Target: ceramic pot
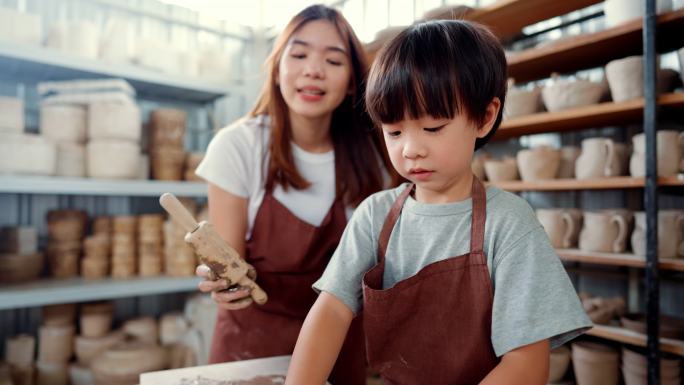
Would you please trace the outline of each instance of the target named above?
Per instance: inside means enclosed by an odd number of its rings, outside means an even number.
[[[625,251],[625,242],[628,230],[628,224],[623,216],[606,212],[584,212],[583,220],[584,224],[579,236],[579,249],[586,251],[604,252],[611,253],[619,253]]]
[[[507,157],[502,160],[486,160],[484,164],[485,172],[488,181],[495,182],[515,180],[519,180],[519,176],[516,159],[511,157]]]
[[[554,248],[569,248],[575,246],[577,241],[577,235],[579,232],[579,224],[576,216],[573,216],[569,210],[563,209],[537,209],[536,213],[539,221],[545,229],[551,243]]]
[[[575,177],[578,179],[586,179],[615,176],[619,174],[620,168],[619,159],[616,153],[615,144],[611,139],[605,138],[591,138],[582,140],[582,151],[575,164]]]
[[[619,377],[618,367],[619,359],[619,355],[617,351],[605,345],[587,342],[577,342],[572,344],[572,359],[577,385],[617,385]]]
[[[608,81],[613,101],[619,102],[636,99],[640,98],[644,96],[643,76],[643,56],[631,56],[625,58],[614,60],[608,63],[605,68],[606,77]],[[672,70],[662,69],[658,69],[657,80],[657,89],[658,93],[666,93],[674,89],[676,83],[675,79],[678,74]]]
[[[604,4],[605,24],[607,28],[613,27],[629,21],[643,17],[644,13],[643,2],[639,0],[605,0]],[[659,14],[670,11],[672,8],[672,4],[671,0],[657,0],[657,13]]]
[[[560,151],[547,146],[539,146],[537,148],[519,151],[516,156],[518,168],[523,181],[534,181],[539,180],[552,179],[556,177],[560,164]]]
[[[557,176],[559,179],[574,178],[575,176],[575,164],[578,157],[580,156],[581,152],[580,148],[576,146],[563,146],[560,150],[560,163],[559,170]]]
[[[684,211],[680,210],[662,210],[658,212],[658,256],[661,258],[669,258],[684,257]],[[644,256],[646,253],[646,216],[645,212],[637,212],[635,215],[635,228],[632,234],[631,239],[632,250],[635,254]]]
[[[553,83],[546,86],[542,91],[542,97],[547,110],[552,112],[586,106],[596,104],[600,101],[603,93],[603,88],[601,84],[582,79],[568,80],[561,80],[555,77]]]
[[[684,152],[684,132],[680,132],[673,130],[659,130],[656,135],[657,157],[658,176],[666,177],[667,176],[673,176],[678,173]],[[636,177],[641,177],[645,176],[645,133],[636,134],[632,139],[633,145],[633,152],[629,163],[630,175]]]
[[[506,97],[506,101],[504,109],[504,119],[508,119],[520,116],[530,115],[543,110],[543,106],[541,96],[541,89],[537,87],[530,90],[509,87]]]

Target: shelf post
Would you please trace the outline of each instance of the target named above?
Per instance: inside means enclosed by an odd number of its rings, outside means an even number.
[[[645,9],[643,23],[644,96],[645,100],[644,113],[644,129],[646,140],[646,174],[644,194],[644,207],[646,214],[646,266],[645,271],[647,330],[648,385],[658,385],[660,381],[659,310],[659,282],[657,224],[658,204],[656,130],[657,120],[656,87],[657,56],[656,45],[656,0],[644,0]]]

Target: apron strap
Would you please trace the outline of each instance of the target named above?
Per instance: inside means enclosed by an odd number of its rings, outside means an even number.
[[[475,176],[473,176],[472,193],[472,213],[471,234],[470,253],[483,253],[485,227],[486,213],[486,193],[483,183]]]
[[[386,218],[380,233],[378,245],[378,263],[384,262],[385,255],[386,251],[392,231],[399,217],[404,204],[414,187],[413,182],[404,189],[396,199],[389,212]]]

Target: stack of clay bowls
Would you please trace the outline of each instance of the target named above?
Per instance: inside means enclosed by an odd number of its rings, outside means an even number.
[[[199,177],[194,172],[201,162],[204,156],[204,153],[199,153],[189,152],[186,156],[185,162],[184,180],[193,181],[202,181],[203,179]]]
[[[38,252],[38,239],[36,227],[5,227],[0,230],[0,283],[9,283],[29,281],[37,278],[40,274],[43,268],[43,254]]]
[[[542,98],[547,110],[551,112],[559,111],[591,105],[599,103],[604,93],[604,85],[583,79],[563,80],[554,74],[552,82],[542,90]]]
[[[194,275],[197,264],[197,258],[193,249],[183,240],[187,232],[170,218],[164,223],[164,238],[165,274],[172,276],[189,276]],[[197,210],[196,204],[193,200],[181,198],[181,202],[190,212],[194,216]]]
[[[152,169],[152,175],[154,179],[165,180],[181,180],[183,176],[183,168],[185,160],[184,143],[184,138],[186,126],[186,114],[184,111],[171,109],[158,109],[151,112],[150,120],[150,149]]]
[[[648,385],[647,376],[647,358],[644,354],[622,347],[622,369],[625,385]],[[669,359],[665,358],[661,358],[660,365],[660,385],[679,385],[681,372],[680,367],[680,361],[675,358]]]
[[[508,87],[508,91],[506,97],[506,101],[503,115],[505,119],[528,115],[543,111],[544,107],[542,103],[541,94],[541,89],[537,87],[530,89],[517,88],[513,86],[514,84],[514,80],[509,78]]]
[[[47,254],[51,272],[54,277],[61,278],[73,277],[78,275],[79,259],[82,248],[82,240],[85,234],[85,229],[87,222],[87,215],[84,211],[78,210],[54,210],[47,213],[49,241],[48,239]]]
[[[484,169],[488,181],[496,183],[497,182],[511,181],[520,179],[516,158],[510,157],[505,157],[500,160],[489,159],[484,161]]]
[[[55,143],[57,151],[56,164],[56,175],[61,176],[82,177],[86,175],[86,146],[85,148],[86,136],[87,114],[85,106],[73,104],[45,104],[40,106],[40,130],[43,136]]]
[[[155,276],[161,274],[163,262],[163,234],[164,216],[161,214],[146,214],[138,216],[138,271],[140,276]]]
[[[116,216],[112,218],[113,228],[111,242],[111,276],[115,278],[128,278],[136,275],[136,241],[137,219],[135,216]]]
[[[572,344],[572,359],[577,385],[618,385],[619,373],[619,355],[618,351],[606,345],[588,342],[576,342]]]
[[[39,385],[66,385],[69,383],[68,374],[68,364],[73,353],[73,347],[75,331],[74,319],[75,315],[75,304],[65,304],[44,307],[43,312],[43,325],[39,328],[37,372],[37,379],[36,383]]]
[[[104,216],[96,218],[93,222],[93,234],[84,238],[84,256],[81,262],[81,275],[87,279],[98,279],[106,277],[109,271],[111,247],[111,218]]]
[[[520,150],[516,155],[518,171],[519,170],[522,181],[534,181],[552,179],[556,178],[560,167],[561,155],[560,151],[547,146],[540,146],[533,149]]]
[[[32,383],[34,375],[35,337],[23,334],[8,338],[5,343],[5,359],[9,367],[10,374],[14,384],[27,384]]]

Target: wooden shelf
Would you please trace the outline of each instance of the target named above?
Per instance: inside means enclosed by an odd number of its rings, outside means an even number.
[[[576,249],[555,249],[562,261],[573,262],[579,262],[603,265],[633,267],[645,268],[645,256],[628,253],[611,253],[589,252]],[[659,269],[666,270],[684,272],[684,259],[666,258],[659,259]]]
[[[644,188],[644,177],[618,176],[620,177],[613,177],[589,179],[577,180],[579,179],[553,179],[531,182],[526,182],[518,180],[493,183],[493,185],[504,190],[513,192],[534,191],[558,191],[591,190],[626,189]],[[659,178],[659,186],[684,186],[684,178],[674,177]]]
[[[645,347],[647,339],[646,335],[629,330],[621,327],[602,325],[596,325],[587,332],[587,335],[628,344],[636,346]],[[672,339],[662,338],[660,340],[660,347],[661,351],[684,356],[684,341]]]
[[[643,120],[644,98],[617,103],[611,102],[555,112],[546,112],[513,118],[503,122],[494,137],[494,141],[533,134],[568,131],[612,125],[619,125],[639,122]],[[684,108],[684,92],[665,94],[658,97],[658,105],[668,109],[679,109]]]
[[[515,78],[518,83],[548,77],[551,72],[573,72],[578,70],[602,66],[611,60],[633,55],[642,55],[642,19],[638,19],[599,32],[566,38],[545,46],[526,50],[509,55],[508,61],[509,67],[509,76]],[[657,16],[658,34],[657,39],[659,52],[666,52],[681,47],[684,34],[684,9]]]

